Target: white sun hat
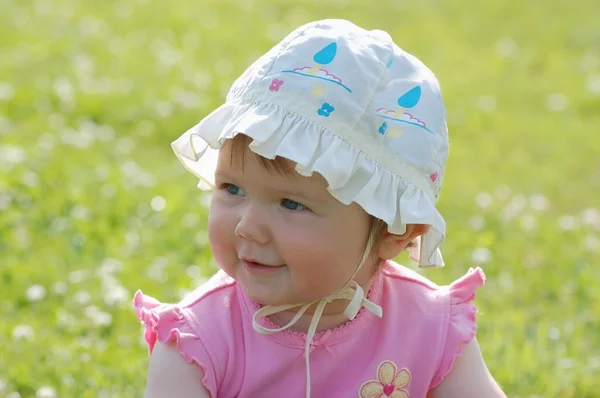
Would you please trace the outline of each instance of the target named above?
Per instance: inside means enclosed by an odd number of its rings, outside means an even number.
[[[386,222],[391,233],[400,234],[405,232],[407,224],[427,224],[430,228],[410,254],[423,267],[440,267],[444,264],[439,248],[445,237],[446,224],[434,205],[443,179],[448,149],[448,137],[444,107],[437,78],[423,63],[397,46],[385,31],[367,31],[345,20],[325,20],[310,23],[298,28],[250,66],[234,83],[226,98],[226,102],[173,142],[172,147],[184,166],[201,179],[200,188],[213,188],[218,151],[227,140],[241,133],[252,138],[249,149],[266,158],[284,157],[296,163],[296,171],[305,177],[317,172],[327,180],[330,194],[344,204],[357,203],[368,213]]]

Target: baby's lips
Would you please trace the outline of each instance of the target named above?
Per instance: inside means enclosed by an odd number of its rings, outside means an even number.
[[[240,260],[257,265],[261,266],[270,267],[281,267],[285,265],[286,264],[277,265],[273,265],[265,263],[262,262],[250,257],[241,257]]]

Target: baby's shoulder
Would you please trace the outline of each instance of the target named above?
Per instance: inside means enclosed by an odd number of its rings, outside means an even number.
[[[393,296],[394,302],[412,303],[411,307],[425,311],[430,312],[436,309],[448,311],[448,307],[461,303],[473,301],[476,289],[485,283],[485,275],[481,269],[470,270],[463,276],[448,285],[439,285],[415,271],[391,261],[387,261],[382,268],[386,296]]]
[[[178,350],[189,363],[195,362],[204,370],[203,384],[215,397],[221,380],[225,380],[226,369],[231,368],[231,348],[243,341],[244,327],[239,327],[243,318],[239,290],[234,280],[220,270],[207,282],[189,294],[177,304],[163,303],[138,291],[134,298],[134,308],[145,329],[145,339],[151,352],[157,342],[163,343],[174,342]]]
[[[399,264],[393,261],[387,261],[383,264],[382,271],[385,277],[394,281],[399,284],[415,284],[427,290],[437,290],[441,287],[417,272],[405,266]]]
[[[187,294],[177,305],[184,314],[187,320],[198,333],[206,338],[213,336],[224,337],[224,334],[232,330],[232,325],[239,322],[242,314],[240,293],[237,284],[234,279],[229,276],[224,272],[221,269],[206,282],[193,291]]]
[[[157,339],[162,342],[170,341],[174,334],[177,341],[184,339],[196,341],[202,341],[207,348],[225,348],[236,338],[234,324],[239,324],[242,316],[238,290],[235,281],[223,272],[219,271],[205,283],[187,295],[179,303],[163,303],[150,296],[144,295],[140,290],[136,294],[134,300],[134,307],[138,317],[144,324],[148,333],[155,336],[148,341],[151,349]]]
[[[476,290],[485,283],[485,275],[480,268],[472,269],[458,279],[447,285],[439,285],[414,271],[392,262],[387,262],[382,269],[383,281],[383,291],[381,295],[381,304],[384,309],[385,329],[382,333],[393,333],[386,339],[380,338],[380,341],[388,342],[390,346],[395,346],[399,340],[398,333],[404,333],[402,340],[413,348],[408,354],[407,364],[413,363],[415,369],[428,370],[431,382],[429,388],[437,386],[450,371],[456,358],[462,351],[462,347],[472,341],[477,331],[477,309],[473,302]],[[386,309],[389,316],[385,319]],[[423,361],[427,357],[431,361]]]
[[[225,297],[229,297],[235,293],[235,280],[228,275],[224,271],[220,270],[204,283],[186,295],[178,304],[181,308],[196,308],[200,303],[217,301],[221,300]]]
[[[435,283],[426,277],[409,268],[391,261],[387,261],[382,268],[382,273],[385,283],[391,287],[395,291],[430,299],[441,298],[447,291],[447,286],[441,286]]]

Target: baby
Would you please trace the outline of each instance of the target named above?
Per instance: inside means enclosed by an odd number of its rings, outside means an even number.
[[[210,245],[220,269],[208,282],[178,304],[162,304],[138,291],[133,302],[145,330],[151,353],[146,397],[356,397],[363,398],[474,397],[506,397],[488,371],[475,338],[476,329],[474,292],[486,279],[480,269],[472,270],[449,286],[438,286],[416,272],[391,261],[406,249],[422,268],[444,266],[439,248],[445,236],[445,222],[435,206],[443,177],[449,147],[444,107],[437,79],[423,63],[394,44],[384,31],[367,31],[344,20],[323,20],[301,26],[253,64],[232,86],[225,103],[175,141],[172,146],[182,163],[200,179],[200,188],[214,189],[208,223]]]

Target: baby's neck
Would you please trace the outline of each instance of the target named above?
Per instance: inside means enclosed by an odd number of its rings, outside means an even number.
[[[336,328],[350,321],[343,313],[350,302],[346,300],[335,300],[325,306],[323,314],[320,318],[316,331],[321,332]],[[309,307],[296,323],[286,330],[294,332],[307,333],[310,326],[317,304],[312,305],[314,306]],[[296,314],[298,309],[292,309],[274,314],[268,317],[272,322],[281,327],[289,323]],[[372,285],[372,280],[365,284],[360,284],[366,295]]]
[[[319,321],[316,331],[320,332],[335,328],[349,321],[343,314],[322,315]],[[294,332],[307,333],[311,323],[313,315],[304,314],[296,323],[286,330]],[[290,322],[296,313],[293,312],[286,311],[269,316],[269,319],[278,326],[282,326]]]

